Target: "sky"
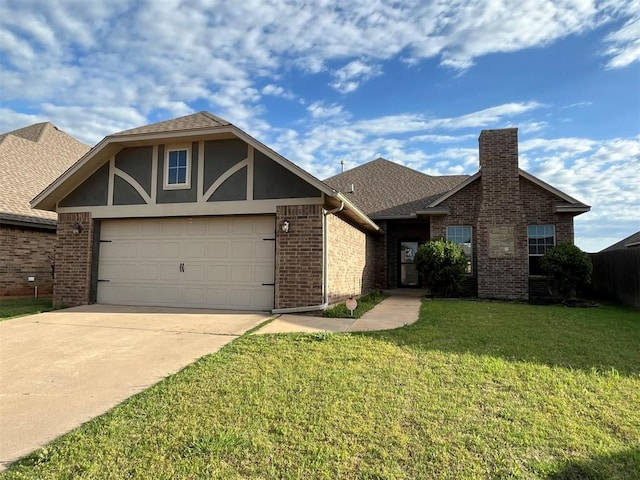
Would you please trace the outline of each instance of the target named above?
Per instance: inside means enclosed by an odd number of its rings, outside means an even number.
[[[341,160],[347,169],[382,157],[432,175],[472,174],[478,171],[477,137],[482,129],[519,127],[520,167],[592,207],[592,211],[575,218],[575,243],[585,251],[598,251],[640,229],[640,0],[397,0],[302,1],[284,0],[106,0],[3,0],[0,4],[0,133],[45,120],[92,146],[111,133],[204,110],[228,120],[322,180],[339,172]]]

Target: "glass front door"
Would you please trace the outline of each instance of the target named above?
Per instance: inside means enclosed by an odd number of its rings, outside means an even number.
[[[407,287],[414,287],[419,285],[419,281],[418,272],[415,264],[414,263],[414,257],[418,248],[419,243],[414,241],[401,241],[399,247],[400,284],[400,286]]]

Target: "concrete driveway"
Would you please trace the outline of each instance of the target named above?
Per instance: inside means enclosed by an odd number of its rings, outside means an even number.
[[[106,412],[127,398],[147,388],[206,354],[213,353],[243,333],[271,317],[265,313],[247,313],[158,308],[91,305],[13,319],[0,322],[0,471],[16,460],[94,417]]]

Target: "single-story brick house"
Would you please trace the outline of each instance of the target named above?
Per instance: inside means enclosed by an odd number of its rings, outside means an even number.
[[[205,111],[192,115],[128,130],[105,138],[31,202],[33,207],[59,213],[54,302],[69,305],[92,303],[265,310],[280,312],[317,310],[373,288],[414,287],[420,284],[411,262],[417,243],[436,237],[447,237],[464,244],[469,256],[468,290],[482,297],[527,298],[530,291],[530,271],[538,255],[555,242],[573,239],[573,216],[589,211],[589,207],[518,169],[517,129],[483,131],[480,137],[480,171],[472,176],[434,177],[379,159],[322,182],[230,123]]]
[[[56,233],[56,212],[32,210],[28,202],[89,150],[89,146],[78,141],[48,122],[35,124],[0,135],[0,230],[0,296],[11,296],[34,295],[36,286],[39,294],[51,294],[53,290],[52,262],[55,253]]]

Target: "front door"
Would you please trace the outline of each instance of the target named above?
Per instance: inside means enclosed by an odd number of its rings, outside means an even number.
[[[419,286],[419,278],[417,269],[414,262],[414,258],[418,248],[419,242],[415,241],[401,241],[399,244],[400,287],[415,287]]]

